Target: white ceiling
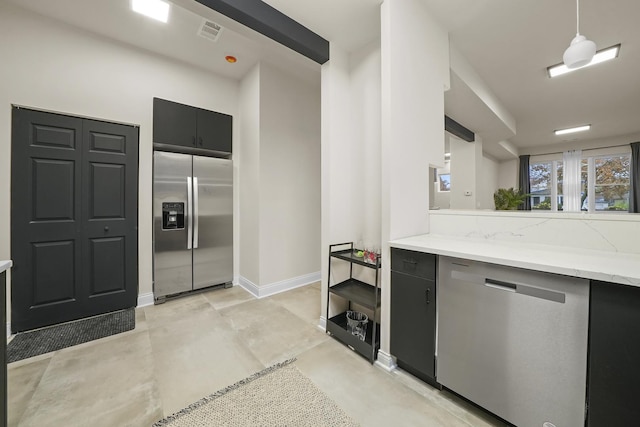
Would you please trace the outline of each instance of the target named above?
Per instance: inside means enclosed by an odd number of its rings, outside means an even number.
[[[517,132],[515,137],[489,113],[460,79],[452,73],[452,88],[445,96],[447,114],[483,137],[486,151],[498,158],[506,158],[510,155],[498,146],[499,140],[506,139],[524,153],[531,147],[554,145],[556,152],[565,140],[605,140],[609,137],[640,133],[640,25],[636,22],[640,16],[640,0],[581,0],[581,32],[601,48],[622,42],[620,57],[616,60],[553,79],[546,77],[546,66],[561,62],[562,54],[575,34],[575,2],[571,0],[422,0],[450,32],[450,39],[516,120]],[[240,79],[257,61],[264,60],[319,84],[320,69],[319,65],[251,30],[191,0],[173,0],[170,22],[165,25],[131,12],[128,0],[4,0],[92,32],[201,67],[234,79]],[[380,0],[263,0],[346,51],[351,51],[378,38],[380,31]],[[223,25],[225,29],[219,41],[214,43],[196,35],[203,16]],[[591,122],[593,131],[556,138],[552,130]],[[225,63],[224,56],[230,54],[239,57],[236,64]]]
[[[380,5],[383,0],[262,0],[265,2],[328,40],[337,44],[348,53],[378,38],[380,34]]]
[[[179,60],[229,78],[239,80],[259,61],[263,60],[296,74],[301,78],[320,84],[320,65],[256,32],[192,0],[173,0],[168,24],[164,24],[131,11],[129,0],[5,0],[17,5],[82,29],[171,58]],[[204,18],[214,21],[225,27],[216,43],[197,35]],[[239,60],[234,64],[228,63],[224,57],[228,55],[236,56]]]
[[[508,140],[523,153],[535,146],[553,145],[556,152],[566,140],[605,140],[610,137],[640,133],[640,24],[640,0],[581,0],[580,32],[596,43],[599,49],[622,42],[619,59],[551,79],[546,76],[546,67],[562,62],[562,55],[576,31],[576,2],[572,0],[423,0],[439,20],[449,29],[451,42],[472,65],[516,120],[517,134]],[[592,124],[592,131],[560,137],[553,136],[554,130],[588,123]],[[447,112],[453,117],[466,115],[464,103],[456,102],[456,109]],[[489,146],[497,146],[495,139],[487,138]],[[446,100],[456,97],[446,93]],[[476,131],[482,136],[482,129]]]

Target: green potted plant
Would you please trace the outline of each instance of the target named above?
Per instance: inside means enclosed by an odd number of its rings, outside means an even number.
[[[499,188],[494,194],[494,201],[496,210],[514,210],[518,208],[529,196],[529,194],[523,194],[520,190],[512,188],[507,189],[505,188]]]

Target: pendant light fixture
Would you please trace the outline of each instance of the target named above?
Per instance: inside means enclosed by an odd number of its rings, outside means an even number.
[[[576,35],[571,42],[569,47],[565,51],[563,57],[564,64],[570,69],[578,68],[587,64],[592,60],[596,52],[596,44],[579,33],[579,0],[576,0],[577,8],[577,31]]]

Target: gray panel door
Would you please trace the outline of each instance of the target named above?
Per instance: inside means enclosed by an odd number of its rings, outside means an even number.
[[[233,178],[232,160],[193,156],[194,196],[194,239],[193,260],[194,290],[214,285],[231,282],[233,278]]]
[[[137,181],[138,131],[134,127],[99,122],[14,107],[12,132],[11,249],[14,266],[12,273],[12,331],[17,332],[135,306],[137,298]],[[115,218],[119,224],[107,233],[105,222]],[[121,160],[114,161],[114,155]]]
[[[137,213],[138,186],[137,177],[138,155],[138,130],[134,127],[92,120],[83,120],[83,176],[82,185],[83,205],[82,226],[83,248],[83,297],[90,301],[90,307],[110,311],[137,305],[137,281],[138,277],[137,254]]]
[[[191,197],[188,192],[192,175],[192,164],[191,155],[155,151],[154,156],[154,199],[153,203],[154,227],[154,297],[157,298],[192,290],[192,255],[191,246],[192,238]],[[185,216],[184,228],[175,228],[163,229],[162,222],[162,211],[163,203],[178,204],[183,204]]]

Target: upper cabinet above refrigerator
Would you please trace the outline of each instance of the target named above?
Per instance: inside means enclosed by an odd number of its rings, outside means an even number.
[[[153,137],[154,147],[166,150],[177,151],[193,154],[205,154],[212,152],[221,157],[228,157],[232,151],[232,116],[225,114],[194,107],[154,97],[153,112]]]

